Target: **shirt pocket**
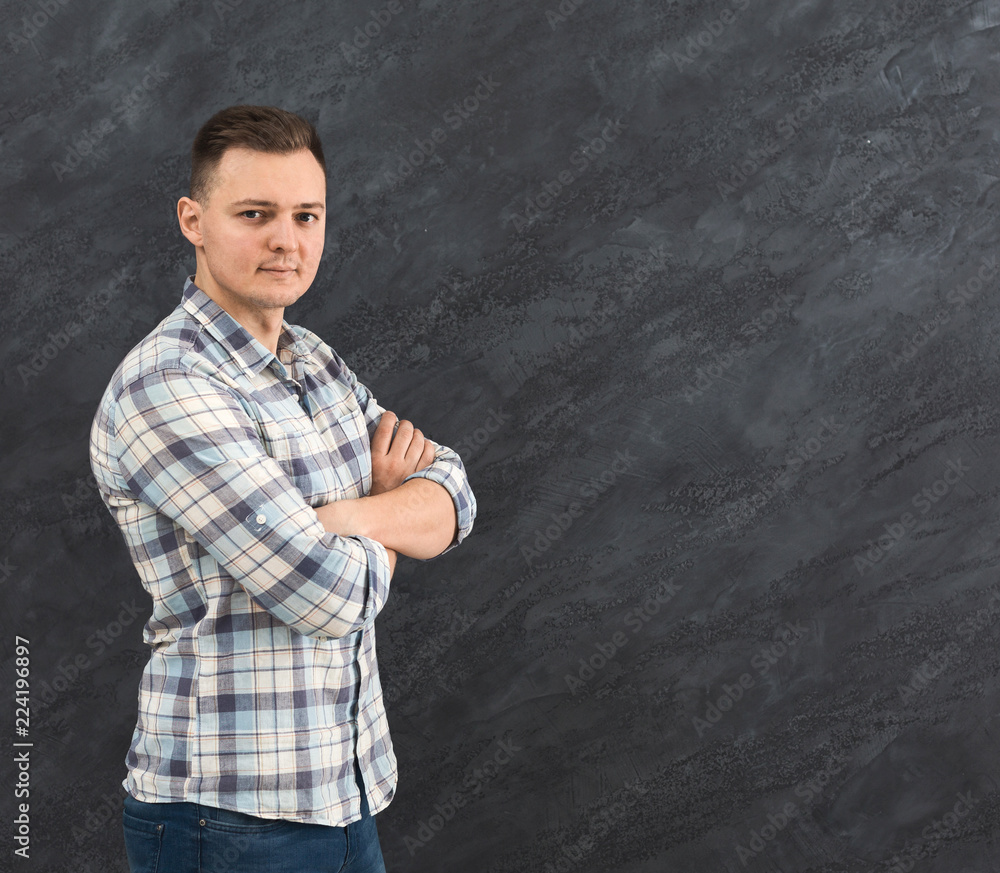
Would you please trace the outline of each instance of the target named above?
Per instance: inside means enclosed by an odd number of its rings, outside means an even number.
[[[344,469],[339,454],[311,425],[300,430],[293,429],[293,422],[281,424],[273,421],[265,421],[262,426],[262,441],[266,452],[281,468],[311,506],[316,507],[336,500],[354,496],[355,486],[344,477],[348,471]]]

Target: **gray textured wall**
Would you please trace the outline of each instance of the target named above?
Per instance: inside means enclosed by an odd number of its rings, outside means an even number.
[[[399,794],[377,821],[390,871],[949,871],[998,870],[997,620],[998,270],[997,261],[999,0],[584,2],[233,2],[35,0],[2,6],[3,360],[2,640],[4,699],[11,699],[15,634],[31,640],[31,859],[15,869],[123,872],[120,783],[134,719],[147,602],[116,527],[88,482],[87,434],[100,395],[117,363],[176,303],[195,258],[176,227],[175,202],[186,190],[190,140],[210,113],[237,102],[270,103],[305,114],[321,129],[330,165],[327,253],[314,286],[287,316],[326,337],[384,403],[462,453],[480,503],[477,527],[464,546],[435,563],[402,562],[379,624],[380,660],[400,772]],[[12,769],[2,788],[5,829],[13,806]]]

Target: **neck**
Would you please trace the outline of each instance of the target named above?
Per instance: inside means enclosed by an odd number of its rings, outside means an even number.
[[[273,354],[277,355],[277,342],[282,330],[284,307],[266,307],[249,304],[228,294],[209,279],[202,283],[200,273],[196,273],[194,282],[199,288]]]
[[[271,309],[250,309],[225,305],[221,301],[215,300],[222,308],[252,335],[260,343],[276,355],[277,351],[277,342],[282,330],[283,308]]]

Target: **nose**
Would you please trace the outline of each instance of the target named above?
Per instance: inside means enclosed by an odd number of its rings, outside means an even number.
[[[294,252],[298,249],[297,230],[293,216],[289,215],[276,218],[271,225],[271,235],[269,241],[269,247],[274,251]]]

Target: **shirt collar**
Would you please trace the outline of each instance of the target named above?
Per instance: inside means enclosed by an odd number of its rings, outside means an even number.
[[[257,375],[274,360],[280,369],[284,369],[282,358],[297,369],[301,359],[308,358],[308,351],[304,343],[295,337],[289,324],[283,319],[277,345],[279,357],[277,357],[209,296],[194,283],[194,275],[188,275],[182,294],[182,306],[227,349],[241,366],[253,376]]]

